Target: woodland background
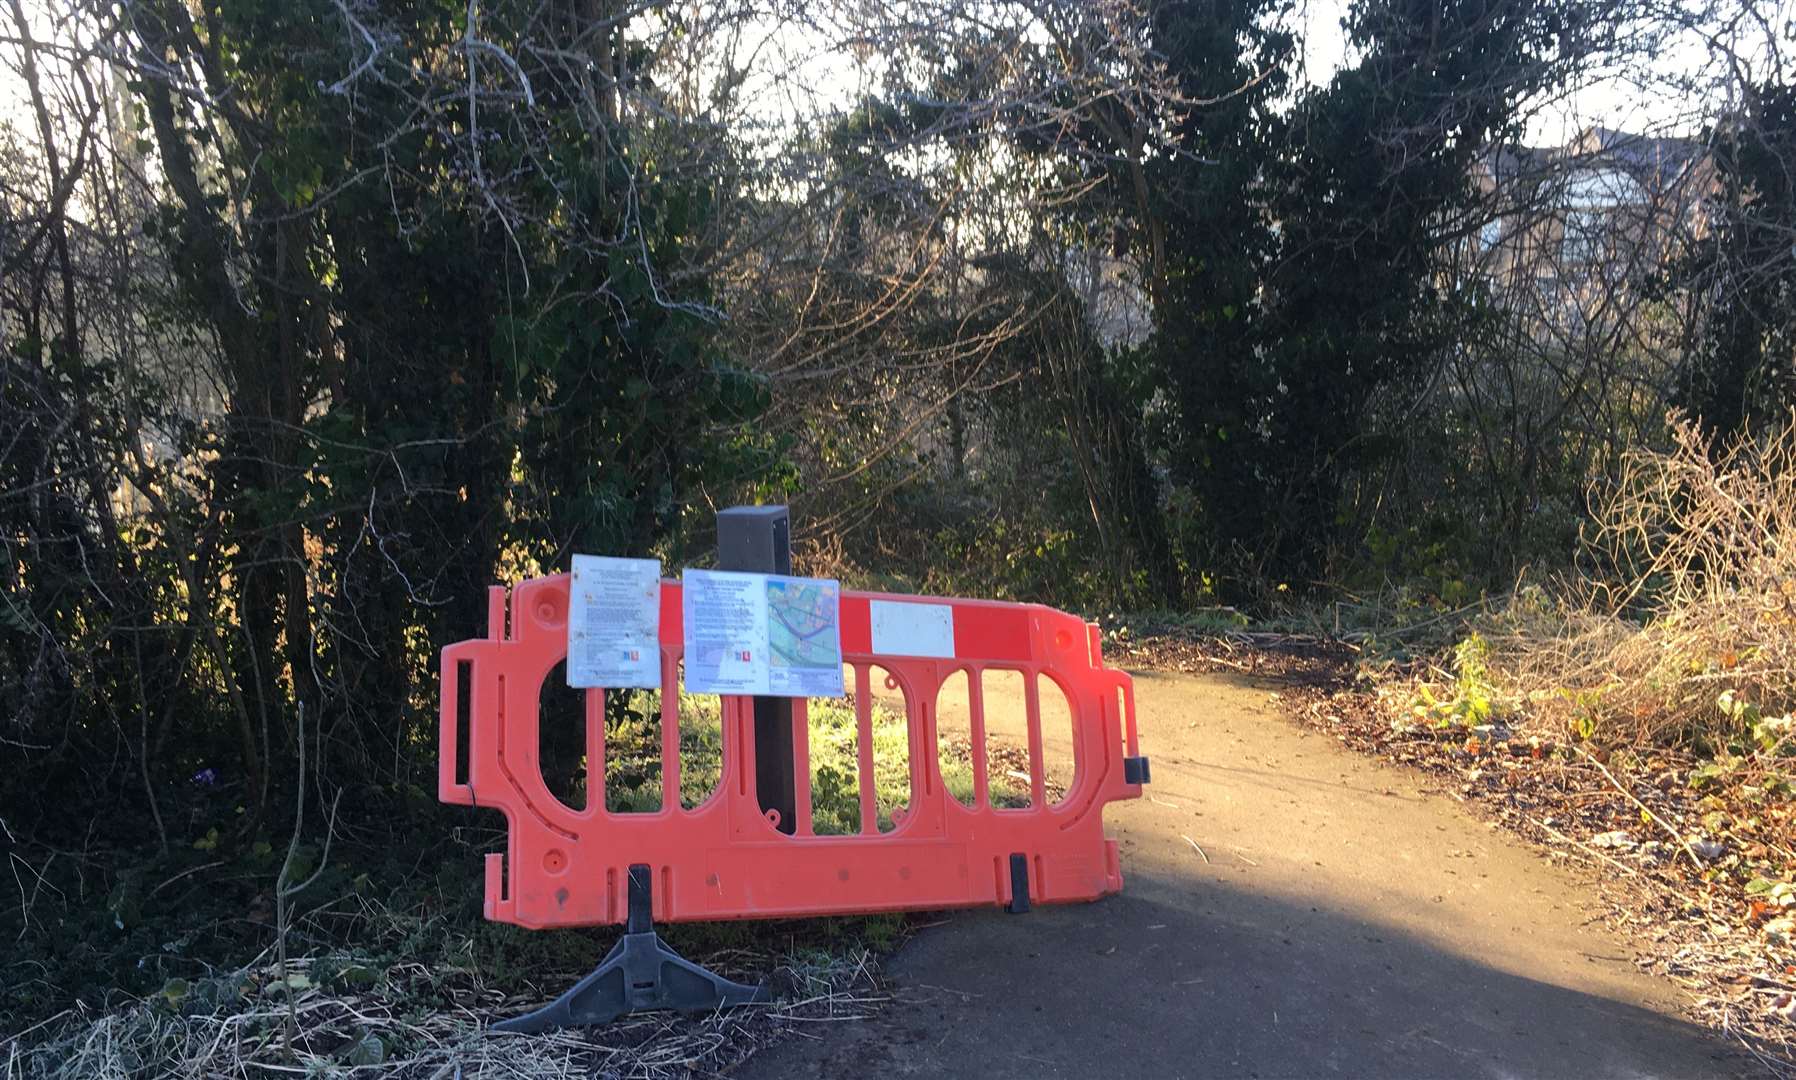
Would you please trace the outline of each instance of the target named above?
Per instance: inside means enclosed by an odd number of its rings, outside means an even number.
[[[4,0],[0,44],[0,510],[0,833],[16,894],[0,905],[7,1028],[263,949],[288,885],[323,871],[307,900],[372,891],[478,921],[475,840],[435,800],[436,650],[484,630],[486,585],[564,568],[575,550],[705,565],[721,505],[790,502],[800,570],[861,586],[1042,601],[1097,616],[1151,610],[1276,617],[1343,597],[1428,619],[1534,579],[1630,585],[1632,542],[1588,544],[1605,488],[1640,476],[1637,453],[1723,445],[1780,427],[1796,397],[1796,80],[1790,7],[1728,0],[1360,0],[1319,14],[1284,0],[723,0],[412,0]],[[1567,251],[1563,177],[1640,146],[1672,148],[1685,184],[1578,251],[1599,271],[1540,264]],[[1587,144],[1557,133],[1593,86],[1669,104],[1624,135]],[[1306,39],[1340,18],[1341,66],[1313,71]],[[1557,237],[1518,272],[1504,237]],[[1647,619],[1651,588],[1615,609]]]

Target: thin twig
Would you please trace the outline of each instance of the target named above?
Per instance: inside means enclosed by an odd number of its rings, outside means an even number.
[[[1599,761],[1584,748],[1574,743],[1570,747],[1587,760],[1599,770],[1617,790],[1632,802],[1652,821],[1657,824],[1683,848],[1693,865],[1700,871],[1705,866],[1680,832],[1674,829],[1635,796]]]
[[[1561,841],[1575,845],[1592,855],[1609,863],[1629,876],[1638,876],[1637,871],[1591,847],[1556,830],[1539,819],[1529,818],[1531,822]]]
[[[160,883],[147,894],[146,900],[153,898],[161,891],[169,885],[190,875],[221,866],[226,864],[222,859],[195,866],[179,872]]]

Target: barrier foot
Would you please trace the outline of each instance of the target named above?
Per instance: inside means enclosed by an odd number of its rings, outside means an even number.
[[[658,1010],[702,1012],[769,999],[767,988],[735,983],[681,957],[654,933],[650,916],[650,866],[636,864],[629,869],[629,920],[626,933],[593,972],[551,1003],[532,1012],[492,1025],[494,1031],[534,1034],[561,1028],[601,1025],[631,1012]]]

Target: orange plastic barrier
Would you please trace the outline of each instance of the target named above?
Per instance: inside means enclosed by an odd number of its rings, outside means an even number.
[[[860,834],[818,836],[812,829],[805,700],[792,702],[797,819],[795,835],[782,834],[760,809],[754,786],[753,698],[722,698],[722,775],[716,792],[694,809],[680,806],[679,675],[682,648],[681,585],[664,580],[661,593],[661,686],[662,808],[650,813],[607,812],[603,792],[605,690],[586,690],[587,809],[574,811],[549,792],[538,764],[541,684],[566,656],[567,574],[522,581],[511,594],[509,631],[505,588],[489,590],[489,636],[448,646],[442,653],[440,800],[501,810],[508,820],[508,851],[486,855],[485,916],[534,928],[624,923],[631,866],[649,866],[654,919],[670,921],[801,916],[923,909],[1090,900],[1122,888],[1117,845],[1102,834],[1103,805],[1140,795],[1148,764],[1139,756],[1131,679],[1102,665],[1097,626],[1039,605],[843,592],[840,611],[842,644],[858,731]],[[1026,701],[1030,804],[1025,810],[993,806],[982,693],[983,672],[1020,672]],[[875,666],[889,671],[888,689],[902,691],[908,719],[911,798],[891,832],[878,832],[873,775],[871,678]],[[952,605],[954,658],[924,658],[872,654],[869,604],[871,600]],[[937,698],[946,679],[966,671],[974,804],[969,808],[944,789],[937,754]],[[1046,680],[1063,691],[1072,711],[1074,774],[1063,799],[1047,799],[1040,698]]]

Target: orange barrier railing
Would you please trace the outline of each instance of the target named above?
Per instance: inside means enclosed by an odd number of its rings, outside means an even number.
[[[486,917],[536,928],[625,923],[633,868],[642,873],[654,920],[685,921],[856,913],[1089,900],[1121,889],[1117,845],[1102,834],[1103,805],[1140,795],[1148,765],[1139,752],[1131,678],[1102,664],[1097,627],[1040,605],[843,592],[838,620],[857,730],[859,833],[821,836],[812,828],[807,703],[795,700],[792,719],[796,818],[790,834],[781,832],[756,798],[752,698],[722,698],[722,770],[717,789],[703,804],[685,809],[680,798],[681,585],[665,581],[661,588],[661,808],[650,812],[608,812],[603,790],[606,690],[585,690],[584,724],[589,787],[584,810],[573,810],[549,791],[538,762],[541,685],[566,655],[569,582],[564,574],[523,581],[509,595],[499,586],[489,592],[489,636],[443,649],[439,796],[442,801],[501,810],[509,822],[507,851],[486,855]],[[994,805],[983,675],[1001,670],[1021,674],[1029,799],[1025,809]],[[910,797],[888,832],[878,831],[872,730],[879,667],[888,692],[901,692],[908,720]],[[942,604],[951,608],[953,656],[921,657],[873,653],[870,602]],[[970,807],[944,788],[938,752],[938,698],[947,679],[965,671],[972,787]],[[1073,769],[1063,797],[1049,802],[1041,702],[1043,689],[1058,689],[1070,704]]]

